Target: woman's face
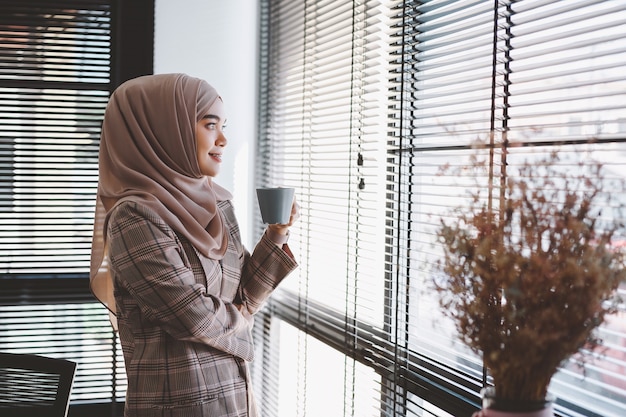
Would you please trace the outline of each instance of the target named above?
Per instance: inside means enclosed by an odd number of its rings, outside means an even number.
[[[222,161],[222,152],[227,143],[227,141],[223,133],[225,126],[225,117],[224,108],[222,100],[218,98],[203,117],[197,122],[195,132],[198,162],[202,174],[212,177],[216,176],[219,172],[220,165]]]

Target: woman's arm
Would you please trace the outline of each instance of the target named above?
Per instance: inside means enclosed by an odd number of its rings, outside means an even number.
[[[244,262],[240,286],[240,292],[239,297],[249,313],[254,314],[258,311],[273,291],[284,278],[298,266],[287,244],[278,245],[275,241],[270,238],[270,231],[266,230],[254,250],[251,256],[247,256]]]

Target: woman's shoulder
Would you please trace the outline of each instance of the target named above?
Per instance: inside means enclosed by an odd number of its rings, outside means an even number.
[[[111,211],[110,217],[131,216],[139,216],[151,218],[156,218],[160,219],[160,216],[152,209],[146,205],[136,201],[132,200],[122,200],[116,204]]]
[[[165,222],[157,212],[146,205],[136,201],[130,200],[125,200],[118,203],[111,211],[109,217],[109,226],[118,225],[123,228],[131,224],[136,225],[140,223],[151,224],[168,233],[173,229]]]

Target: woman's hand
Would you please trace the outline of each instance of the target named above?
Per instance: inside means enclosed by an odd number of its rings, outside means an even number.
[[[268,229],[275,233],[282,235],[287,235],[289,227],[293,225],[300,216],[300,207],[296,199],[295,194],[294,197],[289,222],[286,224],[272,224],[268,225]]]

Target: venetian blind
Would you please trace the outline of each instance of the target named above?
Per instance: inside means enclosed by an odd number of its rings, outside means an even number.
[[[323,1],[296,3],[269,0],[262,2],[262,66],[258,185],[293,186],[302,207],[302,216],[289,241],[300,262],[300,269],[282,284],[267,312],[274,318],[265,320],[263,372],[270,384],[262,394],[269,415],[357,415],[361,416],[468,415],[479,405],[479,389],[489,381],[479,357],[456,341],[453,325],[443,317],[433,295],[425,287],[438,253],[433,226],[447,209],[462,203],[465,189],[489,182],[489,178],[461,178],[436,175],[440,166],[466,163],[476,139],[491,141],[493,175],[528,158],[538,158],[556,148],[576,160],[591,156],[605,163],[613,176],[623,176],[619,168],[625,161],[624,73],[626,5],[617,1],[492,1],[462,0],[353,2]],[[557,396],[556,409],[559,415],[623,415],[626,408],[625,317],[622,312],[601,329],[607,353],[588,364],[585,379],[575,364],[566,365],[554,380],[551,390]],[[503,162],[501,149],[507,149],[508,159]],[[271,341],[279,332],[280,342]]]
[[[433,403],[451,388],[426,381],[432,366],[408,350],[408,286],[398,280],[399,240],[409,236],[395,237],[392,232],[398,224],[393,185],[396,179],[388,173],[390,137],[399,136],[399,131],[392,130],[395,80],[401,79],[401,57],[394,52],[393,34],[402,24],[402,5],[396,2],[373,1],[357,2],[331,1],[303,2],[270,1],[262,3],[261,106],[258,172],[259,186],[290,186],[295,188],[302,216],[292,231],[290,245],[299,258],[300,268],[282,284],[270,307],[275,319],[265,321],[268,329],[264,343],[263,372],[264,383],[259,385],[267,415],[417,415],[425,410],[438,410]],[[451,399],[446,397],[449,409],[470,410],[472,405],[465,399]],[[273,352],[269,338],[280,333],[280,348]]]
[[[88,274],[97,174],[97,160],[100,126],[111,84],[112,33],[112,1],[66,0],[62,1],[3,1],[0,6],[0,288],[0,350],[60,357],[78,362],[77,373],[71,397],[71,411],[80,403],[109,403],[120,395],[123,399],[123,365],[105,309],[91,297],[88,287]]]
[[[509,45],[499,59],[510,75],[499,80],[503,112],[500,122],[510,141],[529,145],[511,150],[510,165],[515,164],[523,158],[533,158],[538,152],[547,153],[554,147],[561,153],[563,161],[572,161],[570,166],[563,162],[563,169],[576,170],[575,162],[593,159],[603,162],[609,178],[624,178],[623,166],[626,161],[626,110],[623,105],[626,95],[626,73],[622,70],[626,57],[626,3],[618,1],[595,1],[551,2],[534,0],[510,4],[501,2],[499,10],[504,17],[501,32]],[[618,416],[626,414],[626,309],[622,305],[621,312],[610,317],[598,333],[605,346],[595,352],[596,357],[582,369],[571,359],[553,380],[551,390],[558,397],[556,410],[565,414]],[[615,188],[604,191],[612,194],[619,203],[626,202],[626,195]],[[611,207],[605,207],[602,213],[611,214]]]

